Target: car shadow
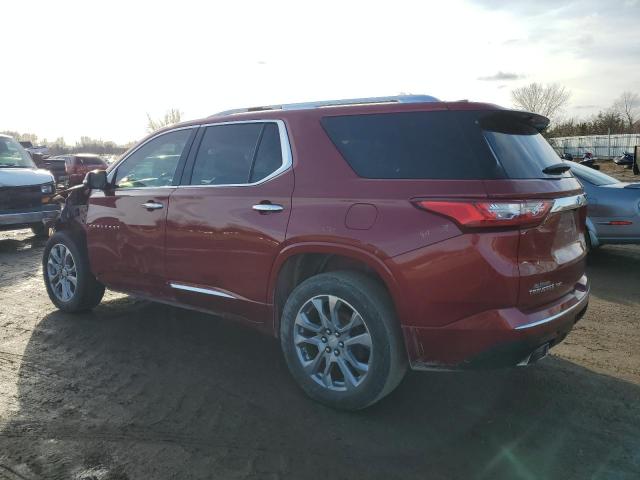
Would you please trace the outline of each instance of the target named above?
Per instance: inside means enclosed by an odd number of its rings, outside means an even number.
[[[0,373],[12,372],[18,380],[14,394],[6,393],[10,413],[0,428],[0,478],[4,469],[20,478],[132,479],[137,478],[328,478],[531,479],[636,478],[640,469],[640,386],[592,372],[572,363],[551,357],[528,369],[453,373],[409,373],[398,389],[374,407],[356,413],[338,412],[308,400],[290,378],[276,341],[253,330],[202,314],[124,297],[102,303],[93,313],[75,315],[53,312],[38,322],[22,354],[0,354]]]
[[[640,290],[640,250],[637,246],[607,245],[593,250],[589,255],[587,262],[587,273],[592,282],[592,294],[598,297],[609,301],[626,305],[639,304]]]

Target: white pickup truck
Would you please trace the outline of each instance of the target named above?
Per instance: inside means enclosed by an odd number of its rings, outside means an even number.
[[[55,219],[59,213],[59,205],[51,200],[55,193],[54,177],[48,170],[38,169],[28,152],[15,140],[11,137],[0,134],[0,230],[10,230],[22,228],[31,228],[36,236],[47,237],[49,229],[47,224]]]

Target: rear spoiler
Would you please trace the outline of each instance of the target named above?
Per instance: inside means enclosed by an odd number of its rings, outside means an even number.
[[[522,134],[535,133],[529,130],[533,129],[537,132],[541,132],[548,127],[550,120],[545,116],[530,112],[515,110],[496,110],[489,113],[480,119],[480,124],[483,129],[505,133]]]

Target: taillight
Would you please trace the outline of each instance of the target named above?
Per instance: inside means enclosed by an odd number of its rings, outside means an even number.
[[[528,200],[524,201],[518,200],[494,201],[453,201],[431,200],[420,200],[413,203],[422,209],[448,217],[463,227],[481,228],[491,227],[530,226],[540,224],[549,212],[553,205],[553,200]]]

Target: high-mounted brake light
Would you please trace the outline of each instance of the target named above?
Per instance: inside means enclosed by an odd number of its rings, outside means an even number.
[[[553,206],[553,200],[518,200],[496,201],[453,201],[431,200],[421,200],[413,203],[419,208],[448,217],[463,227],[481,228],[486,227],[531,226],[542,222]]]

